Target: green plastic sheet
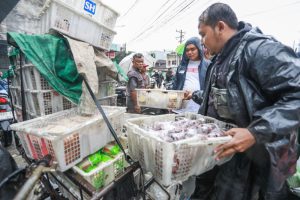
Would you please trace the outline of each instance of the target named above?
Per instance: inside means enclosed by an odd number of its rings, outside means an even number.
[[[37,69],[40,73],[48,82],[53,89],[73,102],[78,105],[80,97],[82,93],[82,79],[77,70],[76,65],[73,59],[72,54],[67,41],[65,38],[48,34],[38,35],[30,35],[17,33],[13,32],[8,32],[7,37],[8,43],[20,49],[20,51],[24,53],[27,58]]]
[[[114,65],[117,69],[118,74],[120,74],[127,83],[128,79],[128,78],[121,66],[119,66],[119,63],[118,65],[116,61],[113,61]]]

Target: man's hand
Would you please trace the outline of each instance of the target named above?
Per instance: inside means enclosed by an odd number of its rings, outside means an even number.
[[[231,135],[233,138],[228,142],[224,144],[218,146],[215,150],[215,152],[217,155],[216,159],[218,160],[222,158],[230,156],[235,153],[239,152],[243,152],[250,148],[250,147],[256,143],[254,136],[250,133],[248,129],[244,128],[233,128],[224,133],[227,135]]]
[[[190,100],[192,97],[192,92],[190,91],[185,91],[184,94],[184,96],[183,100]]]
[[[136,105],[135,107],[134,105],[134,109],[136,113],[141,113],[141,109],[140,106]]]

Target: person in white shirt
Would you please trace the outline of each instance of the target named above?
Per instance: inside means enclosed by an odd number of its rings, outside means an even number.
[[[202,90],[204,89],[204,86],[207,68],[210,62],[210,61],[206,60],[204,56],[203,46],[202,45],[200,39],[196,37],[191,37],[193,38],[188,39],[185,45],[183,56],[180,64],[177,69],[173,84],[173,90],[182,90],[186,91],[186,94],[190,94],[195,91]],[[196,103],[192,100],[184,101],[182,108],[184,112],[192,112],[197,113],[199,109],[200,105]]]

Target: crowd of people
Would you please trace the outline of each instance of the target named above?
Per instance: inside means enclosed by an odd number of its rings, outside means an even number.
[[[190,111],[215,118],[225,122],[236,124],[238,128],[229,129],[225,134],[233,137],[230,141],[217,147],[215,151],[216,159],[232,156],[231,160],[189,181],[194,182],[193,194],[186,194],[185,198],[209,200],[250,200],[254,199],[265,200],[290,200],[299,198],[291,195],[286,179],[295,173],[297,160],[299,156],[298,131],[300,124],[300,60],[292,49],[273,38],[262,33],[260,29],[245,22],[239,22],[234,11],[226,4],[216,2],[203,11],[198,20],[198,29],[201,39],[194,37],[186,41],[183,57],[174,77],[173,89],[186,91],[185,96],[186,102],[184,106]],[[139,88],[143,87],[143,77],[136,72],[142,67],[142,60],[135,60],[141,58],[134,58],[135,69],[129,72],[130,79],[128,84],[129,98],[132,103],[127,105],[138,111],[133,87]]]

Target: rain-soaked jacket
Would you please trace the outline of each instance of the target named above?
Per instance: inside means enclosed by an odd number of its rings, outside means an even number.
[[[252,133],[256,140],[255,145],[243,153],[236,153],[232,159],[220,167],[215,184],[220,187],[222,192],[217,199],[225,199],[238,200],[245,199],[245,193],[251,186],[247,185],[249,179],[255,179],[266,193],[271,195],[282,189],[287,178],[295,172],[295,167],[297,159],[297,130],[300,123],[300,59],[295,54],[291,48],[285,46],[271,37],[263,35],[256,29],[252,28],[247,32],[233,49],[226,55],[226,62],[222,63],[229,66],[229,72],[226,77],[227,101],[227,105],[233,122],[239,127],[246,128]],[[211,81],[213,76],[214,64],[210,64],[207,72],[206,87],[204,94],[202,106],[199,112],[202,114],[207,115],[209,96],[212,84]]]
[[[188,67],[189,60],[186,54],[186,46],[190,44],[194,44],[198,49],[199,56],[201,60],[201,61],[198,67],[199,79],[200,89],[203,90],[204,88],[205,79],[206,75],[207,68],[210,62],[211,61],[206,60],[204,57],[203,47],[201,45],[200,39],[196,37],[193,37],[186,41],[182,58],[181,62],[177,69],[176,74],[173,81],[173,90],[181,90],[183,89],[186,77],[187,65]]]

